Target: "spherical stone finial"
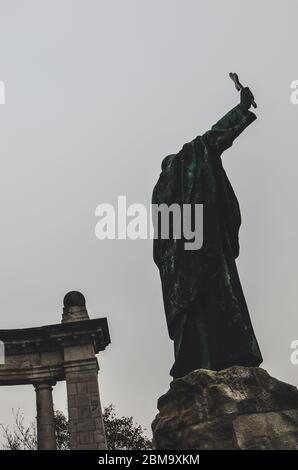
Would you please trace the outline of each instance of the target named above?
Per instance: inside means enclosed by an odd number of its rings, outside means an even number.
[[[76,307],[85,307],[86,303],[85,298],[83,294],[77,291],[70,291],[72,292],[68,292],[65,296],[63,302],[65,308]]]

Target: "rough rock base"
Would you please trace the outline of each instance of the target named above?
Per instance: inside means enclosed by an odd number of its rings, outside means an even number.
[[[159,412],[152,424],[155,449],[183,450],[192,449],[198,450],[206,449],[298,449],[298,391],[296,387],[282,382],[270,376],[264,369],[255,367],[249,368],[236,366],[218,372],[201,369],[192,372],[185,377],[174,380],[170,385],[169,391],[158,400],[158,408]]]

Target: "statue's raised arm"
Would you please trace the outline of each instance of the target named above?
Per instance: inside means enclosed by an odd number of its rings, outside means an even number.
[[[236,106],[220,119],[217,123],[212,126],[211,130],[207,131],[202,137],[206,142],[207,145],[221,153],[230,147],[233,143],[234,139],[238,137],[244,129],[252,123],[256,119],[256,115],[249,110],[254,100],[254,96],[248,87],[247,87],[240,90],[240,103]]]

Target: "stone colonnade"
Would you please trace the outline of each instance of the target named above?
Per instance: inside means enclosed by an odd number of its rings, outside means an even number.
[[[98,380],[98,365],[96,354],[106,348],[110,341],[107,319],[103,318],[90,320],[86,309],[84,296],[78,292],[70,292],[65,297],[61,324],[57,324],[33,328],[10,330],[0,330],[0,339],[5,345],[5,363],[0,365],[0,385],[10,385],[33,384],[36,393],[37,431],[38,449],[55,450],[56,444],[52,390],[57,381],[66,380],[67,391],[70,444],[70,449],[106,449],[106,442],[101,407]]]

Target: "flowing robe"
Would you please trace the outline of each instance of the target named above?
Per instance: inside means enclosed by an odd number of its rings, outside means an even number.
[[[263,359],[252,326],[238,274],[235,260],[239,254],[239,244],[238,237],[241,220],[239,205],[235,194],[222,165],[221,154],[232,145],[235,138],[250,124],[256,119],[255,114],[239,105],[229,112],[206,133],[185,144],[177,154],[166,157],[163,162],[160,177],[153,191],[152,204],[203,204],[203,246],[197,250],[185,250],[183,237],[179,239],[154,238],[153,257],[160,273],[164,305],[169,335],[174,342],[175,362],[170,372],[174,378],[182,376],[195,369],[202,368],[220,370],[233,365],[259,366]],[[158,227],[154,226],[155,238]]]

